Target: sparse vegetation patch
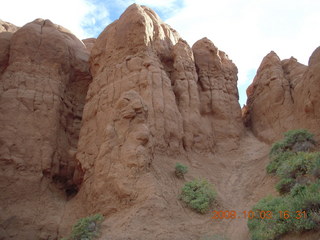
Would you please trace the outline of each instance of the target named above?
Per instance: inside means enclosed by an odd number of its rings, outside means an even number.
[[[183,186],[181,196],[180,195],[181,200],[185,202],[189,207],[196,211],[200,213],[205,213],[207,212],[214,201],[217,195],[213,185],[208,182],[207,180],[203,179],[198,179],[188,182]]]
[[[184,177],[184,173],[185,175],[188,171],[188,167],[180,163],[176,163],[175,170],[175,174],[178,178],[182,178]]]
[[[66,238],[61,239],[64,240],[92,240],[97,238],[100,234],[100,226],[104,218],[101,214],[96,214],[94,215],[79,219],[75,225],[73,226],[72,231],[70,236]]]
[[[259,201],[252,209],[257,217],[262,212],[268,212],[268,217],[263,219],[261,218],[253,218],[248,220],[248,225],[252,240],[274,240],[289,232],[299,232],[311,230],[320,229],[320,182],[319,178],[320,164],[320,152],[310,152],[316,144],[313,138],[313,135],[305,130],[294,130],[286,133],[284,140],[274,143],[270,152],[271,163],[267,166],[267,172],[276,175],[280,180],[275,186],[281,196],[275,197],[269,196]]]

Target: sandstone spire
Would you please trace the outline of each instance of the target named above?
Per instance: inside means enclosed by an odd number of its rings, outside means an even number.
[[[156,215],[172,214],[160,210],[166,203],[160,195],[165,192],[168,182],[157,175],[157,171],[173,164],[179,159],[186,161],[192,154],[194,158],[191,162],[201,165],[202,156],[210,156],[218,150],[226,150],[235,149],[243,130],[237,88],[237,68],[223,51],[219,51],[208,38],[200,40],[192,48],[169,26],[161,21],[159,17],[149,8],[133,4],[121,16],[118,20],[108,26],[97,39],[91,52],[90,62],[93,79],[88,91],[83,117],[83,123],[80,134],[77,156],[85,172],[84,182],[78,196],[87,202],[90,212],[101,212],[108,216],[110,224],[117,219],[124,218],[122,209],[129,211],[140,208],[142,213],[148,208],[148,216],[136,213],[131,216],[129,227],[124,227],[122,231],[130,231],[138,222],[146,218],[150,221],[156,221]],[[114,232],[108,232],[109,236],[116,237]],[[168,184],[175,184],[170,179]],[[171,191],[167,197],[172,197]]]
[[[253,131],[256,136],[268,142],[272,142],[278,139],[282,138],[284,132],[292,129],[305,128],[319,136],[320,135],[319,126],[319,119],[318,103],[320,82],[319,79],[320,75],[319,68],[319,48],[314,51],[310,59],[309,66],[301,65],[294,57],[281,61],[274,52],[269,53],[263,60],[252,83],[247,90],[248,100],[245,109],[244,117],[246,125]]]

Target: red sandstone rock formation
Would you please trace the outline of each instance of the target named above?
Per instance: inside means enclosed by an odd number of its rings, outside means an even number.
[[[7,66],[9,58],[9,52],[10,44],[10,40],[14,32],[17,31],[18,27],[10,23],[0,20],[0,50],[1,48],[0,55],[0,77],[2,73]]]
[[[215,135],[215,142],[225,144],[229,140],[233,141],[240,137],[242,131],[241,112],[238,101],[237,76],[237,68],[223,51],[219,51],[210,40],[205,38],[198,41],[192,47],[194,53],[196,66],[198,70],[199,78],[199,93],[200,97],[201,115],[209,118]]]
[[[306,128],[317,135],[319,141],[320,139],[320,90],[320,47],[318,47],[311,56],[309,60],[308,66],[305,72],[302,77],[302,81],[297,82],[294,93],[293,97],[295,101],[296,108],[294,113],[298,123],[296,127],[300,127]]]
[[[292,129],[305,128],[320,136],[319,124],[320,116],[318,103],[320,83],[319,60],[319,48],[311,55],[308,67],[302,64],[293,58],[281,61],[277,55],[273,52],[269,53],[263,60],[252,83],[247,90],[248,100],[243,114],[246,124],[254,133],[259,138],[270,143],[282,137],[284,132]]]
[[[52,23],[48,20],[37,19],[9,35],[5,35],[5,42],[0,38],[1,55],[0,96],[0,174],[1,178],[0,185],[1,191],[0,200],[1,211],[0,222],[6,222],[4,239],[45,239],[53,237],[57,232],[60,220],[65,203],[66,196],[74,195],[82,181],[82,168],[75,158],[75,154],[77,150],[78,135],[81,127],[82,112],[88,85],[91,79],[88,62],[88,54],[83,44],[73,35],[65,29]]]
[[[83,39],[82,41],[85,45],[88,51],[91,52],[92,49],[95,43],[96,39],[94,38],[86,38],[88,39]]]
[[[103,224],[102,239],[122,240],[127,239],[162,240],[198,239],[202,236],[225,233],[233,239],[246,240],[248,236],[245,219],[229,222],[212,222],[210,214],[200,216],[184,206],[178,199],[184,181],[174,177],[173,170],[176,162],[182,162],[190,167],[186,180],[202,177],[216,185],[218,194],[218,210],[248,210],[257,200],[273,190],[273,180],[265,174],[269,146],[257,139],[243,127],[237,89],[237,68],[223,51],[218,50],[210,40],[204,38],[195,43],[192,48],[169,26],[161,21],[151,9],[134,4],[128,8],[118,20],[108,26],[97,39],[86,39],[82,42],[65,29],[50,22],[39,19],[19,29],[0,20],[0,239],[56,239],[66,235],[77,218],[100,212],[107,218]],[[248,103],[243,112],[246,124],[257,137],[268,142],[279,138],[285,130],[295,127],[305,127],[319,134],[320,50],[316,49],[310,59],[309,66],[300,65],[294,58],[281,61],[273,51],[264,59],[252,84],[248,90]]]
[[[83,125],[81,130],[77,157],[85,170],[87,180],[83,188],[90,202],[95,201],[94,207],[105,213],[111,212],[125,204],[132,203],[145,194],[137,182],[150,182],[143,179],[149,175],[155,155],[175,155],[184,154],[189,151],[214,152],[214,144],[224,145],[224,141],[230,140],[234,148],[242,130],[241,114],[236,83],[237,70],[234,64],[207,39],[200,40],[194,46],[192,51],[185,41],[183,41],[175,31],[161,21],[157,15],[148,8],[132,4],[118,20],[106,28],[96,41],[91,54],[91,68],[93,79],[88,92],[83,118]],[[109,194],[99,194],[107,188]]]
[[[20,28],[10,23],[3,21],[0,19],[0,33],[3,32],[10,32],[12,33],[18,30]]]

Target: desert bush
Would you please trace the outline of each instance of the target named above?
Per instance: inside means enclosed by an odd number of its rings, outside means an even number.
[[[290,178],[296,178],[300,176],[303,176],[310,172],[313,168],[316,155],[316,153],[299,152],[294,154],[290,157],[286,158],[286,160],[281,162],[281,163],[276,171],[276,173],[279,177]]]
[[[295,179],[291,178],[284,178],[280,180],[276,185],[276,190],[281,194],[285,194],[290,192],[292,188],[293,187],[294,187],[296,183]]]
[[[305,211],[307,216],[299,219],[291,218],[289,223],[295,231],[303,231],[308,230],[315,229],[320,227],[320,181],[302,186],[298,186],[291,190],[289,197],[290,211],[293,213]]]
[[[280,218],[279,211],[287,211],[289,206],[286,198],[269,196],[259,201],[251,210],[255,212],[255,216],[259,216],[261,211],[266,211],[264,212],[270,211],[272,214],[272,218],[268,219],[267,218],[263,219],[258,217],[256,218],[248,219],[248,226],[251,236],[251,240],[271,240],[276,239],[283,234],[290,230],[290,225],[288,225],[286,219]]]
[[[314,159],[313,166],[311,172],[312,175],[316,178],[320,179],[320,153],[317,153],[315,156],[315,161]]]
[[[284,141],[286,145],[292,145],[296,143],[301,143],[307,141],[311,141],[309,142],[315,143],[314,139],[313,138],[314,136],[315,135],[309,132],[305,129],[298,129],[296,130],[291,130],[285,133],[284,136],[285,136]]]
[[[284,139],[273,144],[270,152],[270,156],[272,156],[288,151],[292,151],[296,152],[301,151],[308,151],[314,146],[315,142],[313,138],[314,135],[308,132],[307,130],[303,129],[296,129],[298,130],[293,130],[289,131],[284,134]]]
[[[281,159],[277,163],[271,162],[267,168],[270,172],[274,173],[274,171],[279,178],[280,176],[280,181],[277,183],[276,188],[281,194],[285,194],[289,193],[296,184],[300,184],[304,185],[312,182],[312,174],[316,179],[319,169],[320,163],[320,154],[317,152],[307,152],[289,153],[285,153],[279,154],[277,159]]]
[[[274,197],[270,196],[261,200],[252,208],[255,213],[255,216],[259,216],[260,211],[268,211],[272,212],[272,218],[268,219],[254,218],[248,220],[248,225],[252,240],[273,240],[278,239],[283,235],[290,232],[300,232],[308,230],[315,229],[319,226],[320,213],[319,209],[320,205],[320,199],[319,186],[312,184],[300,189],[300,193],[293,196],[289,195],[281,197]],[[288,215],[284,215],[285,211]],[[279,213],[281,210],[282,214]],[[302,212],[305,211],[305,214]]]
[[[186,174],[188,170],[188,167],[180,163],[176,163],[175,170],[175,175],[179,178],[183,178],[184,176],[184,174]]]
[[[271,161],[267,166],[267,172],[270,174],[275,174],[280,166],[285,162],[290,161],[290,159],[297,153],[287,152],[281,152],[283,153],[279,153],[276,155],[272,156]]]
[[[302,210],[309,211],[315,211],[320,213],[320,180],[317,180],[316,182],[305,185],[298,186],[292,189],[291,193],[290,191],[290,196],[293,200],[293,202],[292,202],[294,206],[299,206]]]
[[[311,146],[315,144],[314,135],[304,129],[299,129],[295,130],[291,130],[285,133],[284,134],[284,138],[281,142],[276,142],[271,149],[271,153],[277,153],[277,151],[275,150],[282,151],[290,151],[294,150],[293,148],[298,145],[302,145],[301,150],[299,151],[304,151],[304,152],[308,151],[313,147]],[[304,144],[305,143],[310,143],[311,145],[305,144],[307,145],[303,145]]]
[[[210,206],[214,201],[216,196],[216,192],[213,185],[208,182],[207,180],[203,179],[198,179],[188,182],[183,186],[181,196],[180,194],[180,199],[184,201],[189,207],[196,211],[200,213],[204,213],[208,211]]]
[[[270,157],[277,156],[278,154],[282,154],[282,153],[286,152],[286,147],[283,141],[278,141],[280,142],[277,142],[273,144],[269,154]]]
[[[73,226],[72,231],[70,237],[65,238],[62,240],[92,240],[98,237],[100,233],[100,226],[104,218],[101,214],[96,214],[83,218],[79,219],[75,225]]]
[[[252,240],[272,240],[279,239],[281,235],[291,232],[300,232],[308,230],[320,228],[320,181],[318,175],[318,170],[320,175],[320,152],[308,152],[314,147],[315,143],[313,139],[313,135],[305,130],[295,130],[285,133],[285,138],[281,141],[274,143],[270,152],[271,161],[267,167],[267,172],[277,175],[281,180],[276,184],[276,188],[282,196],[276,197],[270,196],[261,200],[253,207],[253,211],[257,214],[262,211],[269,211],[273,213],[272,219],[264,219],[256,218],[248,219],[248,225]],[[279,214],[280,210],[282,213],[286,212],[286,216]]]

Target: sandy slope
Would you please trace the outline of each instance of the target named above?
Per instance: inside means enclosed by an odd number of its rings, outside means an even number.
[[[241,218],[232,220],[226,221],[226,235],[233,239],[244,240],[249,238],[248,236],[247,221],[243,216],[242,211],[249,211],[254,204],[260,199],[265,196],[272,193],[276,194],[274,190],[274,186],[276,179],[266,175],[265,168],[269,161],[268,155],[270,146],[263,143],[256,139],[251,133],[247,133],[241,141],[239,148],[224,154],[225,159],[228,163],[228,167],[223,177],[224,181],[219,183],[218,188],[220,196],[226,210],[235,210]]]
[[[153,161],[151,173],[145,179],[149,180],[150,197],[146,200],[108,217],[104,224],[104,233],[102,239],[122,240],[129,239],[161,239],[166,240],[199,239],[204,236],[216,234],[228,236],[230,240],[245,240],[249,239],[246,219],[222,220],[211,220],[212,212],[202,215],[188,209],[178,198],[181,188],[185,182],[200,177],[206,178],[211,182],[215,184],[218,195],[218,201],[212,210],[223,211],[234,210],[239,213],[247,210],[261,198],[271,193],[275,193],[274,186],[276,179],[266,175],[265,167],[269,161],[268,156],[269,146],[258,140],[250,133],[246,133],[241,140],[239,148],[210,155],[189,154],[185,156],[176,156],[168,157],[156,155]],[[189,166],[189,171],[184,180],[177,179],[173,173],[175,162],[181,162]]]

